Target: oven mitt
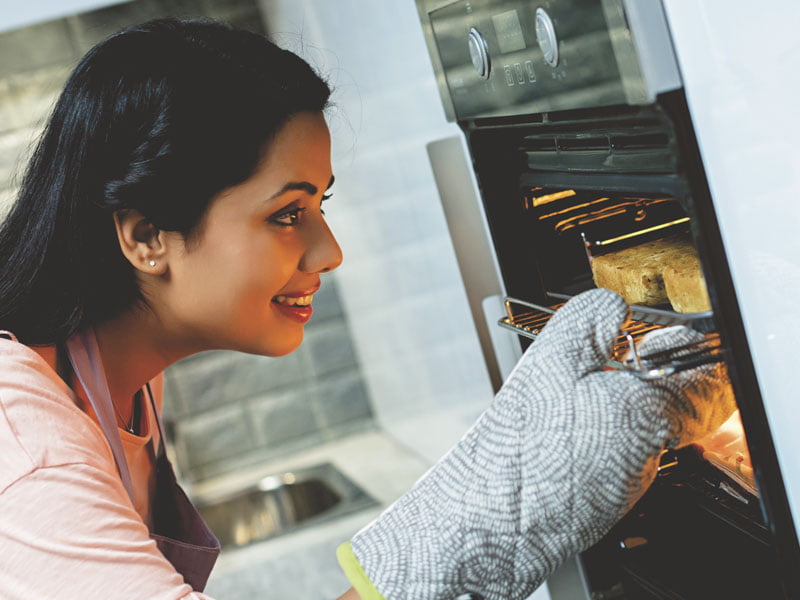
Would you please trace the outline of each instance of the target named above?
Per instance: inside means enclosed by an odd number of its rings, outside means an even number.
[[[735,404],[723,365],[708,365],[654,382],[642,381],[629,372],[603,370],[612,345],[629,310],[618,294],[597,288],[574,297],[556,313],[523,356],[492,403],[462,439],[405,494],[337,551],[339,562],[362,600],[451,600],[471,598],[491,600],[521,600],[527,598],[566,558],[593,545],[628,511],[655,477],[659,455],[664,448],[685,445],[716,428],[731,414]],[[642,354],[680,345],[703,337],[683,327],[663,329],[639,344]]]

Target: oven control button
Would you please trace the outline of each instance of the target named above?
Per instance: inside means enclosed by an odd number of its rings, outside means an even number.
[[[517,76],[517,80],[519,84],[524,84],[525,82],[525,77],[523,69],[520,63],[515,63],[514,66],[515,72]]]
[[[512,72],[511,66],[505,64],[504,68],[505,78],[508,86],[514,86],[515,84],[514,76]]]
[[[479,76],[484,79],[489,79],[491,68],[491,62],[486,41],[482,34],[473,27],[469,30],[468,41],[470,57],[473,65]]]
[[[533,63],[531,60],[527,60],[524,64],[526,69],[529,80],[529,82],[534,83],[536,82],[536,77]]]
[[[552,21],[548,13],[542,8],[536,9],[536,35],[538,44],[544,55],[545,62],[552,67],[557,67],[559,60],[558,41]]]

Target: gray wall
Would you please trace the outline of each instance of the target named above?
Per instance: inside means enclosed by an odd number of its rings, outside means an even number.
[[[298,351],[284,358],[266,358],[231,352],[209,352],[191,357],[170,367],[166,373],[164,417],[169,425],[179,472],[185,481],[197,481],[318,443],[329,441],[374,426],[372,411],[337,290],[334,273],[323,278],[323,284],[314,301],[315,315],[306,327],[305,342]],[[0,212],[8,208],[18,185],[12,175],[21,167],[68,74],[85,51],[102,38],[126,26],[161,16],[209,16],[263,33],[263,17],[255,0],[137,0],[0,34]]]

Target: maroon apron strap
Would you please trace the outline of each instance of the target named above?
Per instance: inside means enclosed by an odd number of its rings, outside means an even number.
[[[146,387],[160,434],[160,446],[154,465],[156,476],[156,492],[152,502],[154,526],[150,536],[164,556],[194,590],[203,591],[219,552],[219,543],[177,482],[173,469],[164,450],[165,437],[159,412],[155,404],[151,388],[148,383]],[[96,339],[93,330],[88,329],[67,340],[68,355],[76,376],[83,387],[100,423],[101,428],[111,448],[122,481],[133,504],[132,484],[101,359]]]
[[[84,390],[90,403],[96,414],[101,428],[111,449],[120,477],[132,504],[135,505],[131,478],[118,429],[116,413],[113,406],[96,339],[93,330],[89,328],[75,335],[67,341],[66,345],[73,371]]]
[[[155,406],[153,392],[148,382],[146,388],[157,423],[160,437],[158,452],[153,452],[156,457],[156,495],[158,502],[153,507],[154,528],[151,536],[164,556],[196,591],[203,591],[220,551],[220,544],[208,527],[177,481],[171,464],[165,452],[165,436],[159,412]]]

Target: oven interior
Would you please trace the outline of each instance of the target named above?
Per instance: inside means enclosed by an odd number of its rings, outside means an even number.
[[[460,122],[470,146],[487,220],[507,295],[507,313],[499,324],[517,332],[524,349],[551,314],[567,297],[594,287],[591,258],[658,239],[680,238],[690,241],[698,251],[712,306],[716,305],[718,292],[710,266],[715,247],[707,240],[692,197],[686,173],[691,166],[684,163],[672,108],[665,103],[641,107],[622,106]],[[581,555],[580,561],[591,599],[630,598],[724,598],[781,597],[770,536],[753,477],[741,421],[736,421],[720,446],[719,439],[663,454],[656,482],[638,504],[602,541]],[[636,330],[642,334],[653,328],[679,323],[695,328],[718,342],[717,351],[724,361],[726,337],[723,325],[713,312],[678,314],[668,304],[633,313]]]

